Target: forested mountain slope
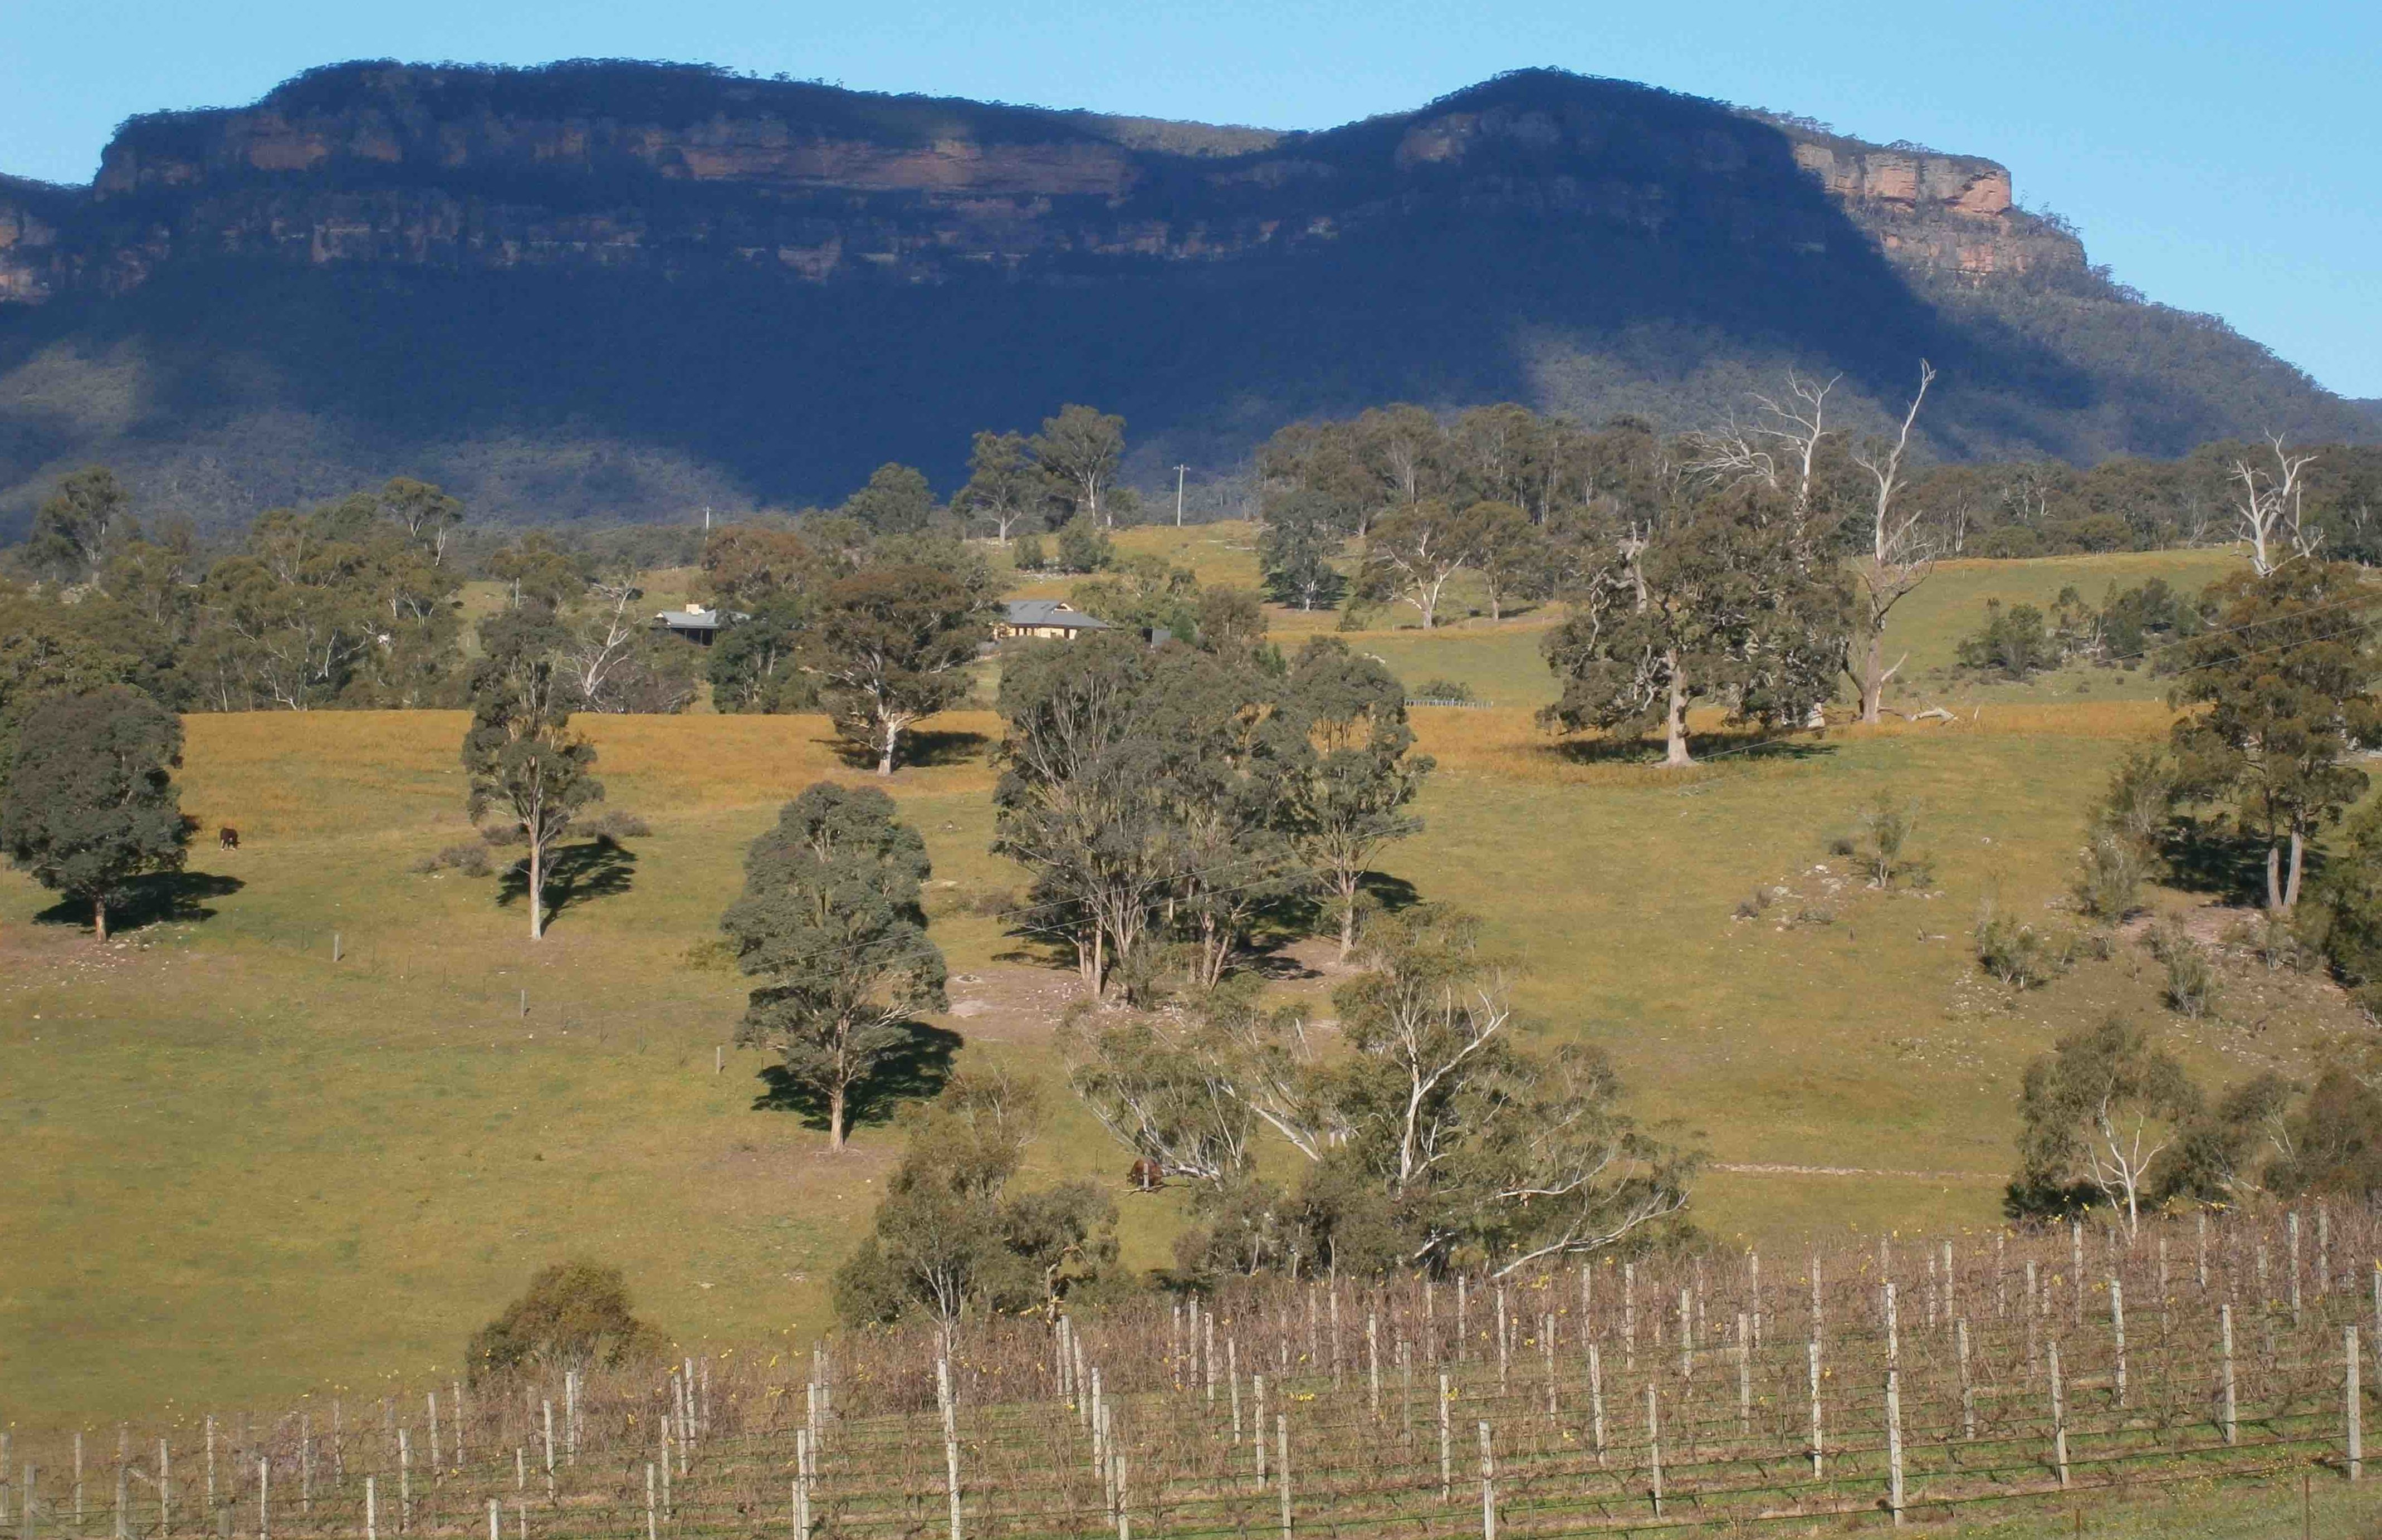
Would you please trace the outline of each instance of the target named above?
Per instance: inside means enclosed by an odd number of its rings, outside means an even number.
[[[1844,140],[1812,126],[1630,84],[1541,70],[1504,76],[1422,107],[1314,133],[1283,133],[859,92],[675,66],[574,61],[531,71],[355,63],[310,71],[249,108],[152,114],[124,125],[90,189],[0,180],[0,534],[15,532],[56,472],[98,459],[119,466],[145,503],[217,524],[402,472],[442,481],[491,518],[645,518],[838,498],[888,459],[952,480],[974,428],[1027,426],[1068,400],[1126,415],[1144,477],[1179,461],[1215,475],[1284,420],[1403,399],[1447,408],[1507,398],[1593,420],[1629,411],[1671,426],[1723,416],[1788,365],[1845,376],[1854,420],[1907,394],[1922,354],[1944,372],[1925,425],[1935,455],[2174,453],[2224,433],[2373,437],[2382,425],[2219,323],[2147,303],[2093,269],[2071,231],[2012,204],[2008,172],[1989,160]]]

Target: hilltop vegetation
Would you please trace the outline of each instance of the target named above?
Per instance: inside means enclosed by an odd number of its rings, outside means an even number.
[[[1067,400],[1099,400],[1144,426],[1130,479],[1155,492],[1185,462],[1209,507],[1227,505],[1251,450],[1285,422],[1404,399],[1446,412],[1507,400],[1593,424],[1633,413],[1668,430],[1718,419],[1789,365],[1843,377],[1846,421],[1872,430],[1893,421],[1912,359],[1932,357],[1946,373],[1926,444],[1936,458],[2175,456],[2209,438],[2263,433],[2370,441],[2372,419],[2218,321],[2151,303],[2093,269],[2070,231],[2009,203],[2008,174],[1988,160],[1861,142],[1631,83],[1529,70],[1326,132],[1282,135],[866,93],[619,60],[498,71],[375,62],[311,71],[250,109],[145,115],[126,125],[93,190],[0,183],[0,214],[52,238],[9,248],[10,291],[48,298],[0,308],[0,528],[20,527],[55,475],[98,460],[119,467],[147,516],[178,509],[210,530],[408,474],[440,482],[502,523],[672,520],[829,500],[890,457],[951,486],[974,429],[1020,428]]]

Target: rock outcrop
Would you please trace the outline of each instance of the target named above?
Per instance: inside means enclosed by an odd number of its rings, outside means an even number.
[[[518,72],[377,64],[334,67],[299,78],[250,108],[152,115],[125,125],[89,190],[0,188],[0,301],[33,302],[81,288],[121,293],[178,258],[258,257],[311,265],[380,264],[464,269],[766,269],[814,283],[855,277],[924,283],[977,270],[1081,279],[1087,264],[1214,263],[1368,239],[1425,211],[1603,221],[1663,239],[1703,228],[1804,256],[1824,256],[1856,231],[1897,264],[1982,278],[2083,261],[2073,240],[2013,208],[2008,170],[1989,161],[1860,142],[1637,87],[1540,72],[1504,78],[1418,111],[1315,134],[1287,134],[860,93],[673,67],[583,64]]]

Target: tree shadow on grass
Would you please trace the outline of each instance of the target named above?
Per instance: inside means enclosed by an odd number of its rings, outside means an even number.
[[[2169,869],[2168,883],[2182,891],[2212,893],[2231,902],[2253,906],[2264,903],[2267,843],[2257,835],[2238,829],[2228,819],[2180,817],[2167,833],[2163,848]],[[2314,861],[2310,859],[2308,876],[2314,876]]]
[[[632,884],[636,855],[606,835],[594,840],[561,847],[550,856],[546,875],[549,922],[575,904],[627,892]],[[497,900],[499,906],[510,906],[525,899],[528,892],[527,862],[522,859],[502,872]]]
[[[203,901],[228,896],[246,886],[243,881],[230,876],[202,872],[182,871],[148,874],[133,879],[108,909],[110,935],[166,921],[193,922],[211,918],[218,912]],[[35,923],[90,929],[93,918],[91,904],[81,898],[61,901],[34,915]]]
[[[902,734],[896,770],[970,763],[986,758],[992,742],[985,733],[964,730],[913,729]],[[873,770],[878,763],[875,751],[838,735],[818,741],[830,746],[847,765]]]
[[[1690,733],[1688,743],[1693,763],[1683,769],[1699,770],[1716,762],[1763,760],[1802,760],[1834,756],[1837,745],[1807,737],[1779,738],[1754,732]],[[1664,746],[1658,738],[1601,737],[1559,739],[1552,746],[1553,754],[1565,761],[1584,765],[1633,765],[1663,769]]]
[[[877,1072],[847,1089],[846,1114],[852,1127],[889,1123],[902,1102],[927,1100],[938,1095],[951,1076],[953,1060],[964,1039],[957,1031],[912,1021],[907,1041],[879,1063]],[[767,1089],[753,1102],[753,1110],[792,1112],[800,1115],[805,1127],[823,1132],[829,1130],[829,1103],[826,1095],[780,1065],[765,1066],[758,1075]]]

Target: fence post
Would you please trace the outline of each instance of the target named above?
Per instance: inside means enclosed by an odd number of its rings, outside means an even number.
[[[2224,1441],[2229,1448],[2237,1444],[2238,1433],[2233,1323],[2230,1303],[2225,1303],[2220,1305],[2222,1393],[2222,1409]]]
[[[1588,1349],[1592,1420],[1592,1435],[1595,1451],[1600,1464],[1603,1462],[1605,1456],[1605,1411],[1602,1383],[1600,1349],[1592,1341]]]
[[[364,1483],[364,1496],[365,1540],[377,1540],[377,1518],[375,1484],[374,1476],[366,1475]]]
[[[1886,1412],[1888,1445],[1889,1481],[1888,1503],[1894,1526],[1900,1527],[1904,1522],[1905,1495],[1902,1429],[1901,1425],[1898,1368],[1889,1367],[1886,1373]]]
[[[2128,1402],[2128,1374],[2122,1281],[2113,1274],[2107,1280],[2115,1352],[2115,1389],[2118,1405],[2122,1409]]]
[[[1750,1435],[1750,1427],[1751,1387],[1750,1366],[1751,1343],[1749,1334],[1749,1316],[1744,1311],[1737,1314],[1737,1338],[1738,1378],[1738,1417],[1741,1436]]]
[[[1650,1460],[1653,1513],[1656,1518],[1661,1518],[1663,1506],[1663,1488],[1657,1389],[1651,1380],[1645,1389],[1650,1446]]]
[[[657,1540],[657,1517],[656,1489],[656,1467],[652,1461],[647,1461],[645,1467],[645,1509],[647,1540]]]
[[[1288,1540],[1293,1532],[1291,1474],[1286,1414],[1278,1414],[1276,1419],[1277,1439],[1278,1486],[1280,1497],[1281,1534],[1284,1540]]]
[[[1810,1427],[1810,1455],[1812,1479],[1816,1482],[1823,1477],[1821,1345],[1815,1336],[1807,1342]]]
[[[1260,1373],[1252,1375],[1254,1404],[1254,1435],[1253,1439],[1256,1485],[1260,1491],[1265,1486],[1268,1441],[1265,1436],[1267,1423],[1265,1378]]]
[[[1482,1540],[1496,1540],[1496,1524],[1494,1493],[1494,1467],[1490,1423],[1481,1420],[1478,1423],[1480,1466]]]
[[[1975,1436],[1974,1395],[1970,1367],[1970,1349],[1968,1322],[1964,1315],[1955,1320],[1955,1339],[1963,1439],[1973,1440]]]
[[[2347,1472],[2349,1481],[2357,1482],[2362,1478],[2362,1401],[2357,1325],[2350,1324],[2344,1328]]]
[[[258,1465],[258,1540],[269,1540],[269,1460],[259,1459]]]
[[[1452,1501],[1452,1453],[1450,1422],[1450,1382],[1448,1374],[1443,1373],[1439,1377],[1439,1435],[1440,1472],[1442,1479],[1443,1501]]]
[[[488,1540],[503,1540],[501,1528],[500,1507],[499,1499],[490,1498],[487,1502]]]
[[[2048,1364],[2053,1412],[2055,1458],[2060,1486],[2063,1490],[2069,1488],[2070,1482],[2065,1423],[2065,1407],[2057,1341],[2048,1344]]]

